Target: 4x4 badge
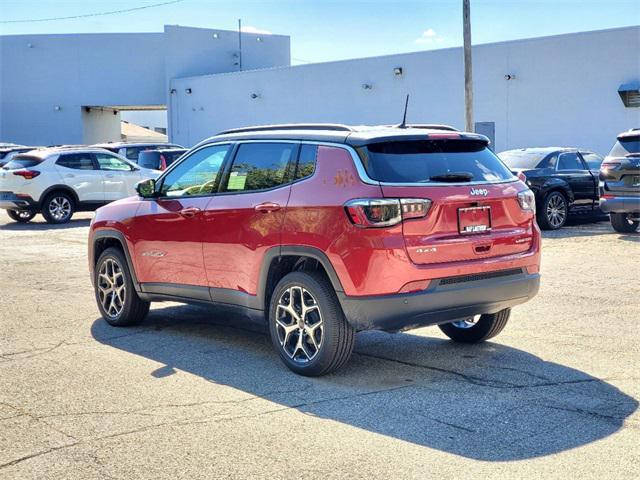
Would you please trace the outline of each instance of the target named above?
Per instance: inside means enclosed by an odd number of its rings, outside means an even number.
[[[481,188],[472,188],[470,192],[470,195],[475,196],[487,196],[489,192],[488,191],[487,189]]]

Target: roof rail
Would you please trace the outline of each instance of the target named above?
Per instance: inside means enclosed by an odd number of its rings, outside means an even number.
[[[224,130],[216,135],[220,135],[249,132],[267,131],[278,130],[325,130],[338,131],[353,132],[352,128],[346,125],[340,124],[321,124],[323,123],[313,124],[287,124],[273,125],[253,126]]]

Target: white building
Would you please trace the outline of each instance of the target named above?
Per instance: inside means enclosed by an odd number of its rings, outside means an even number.
[[[120,139],[120,112],[124,110],[165,109],[171,101],[169,80],[173,78],[239,70],[238,32],[173,26],[165,26],[163,33],[33,35],[0,36],[0,141],[31,145],[91,143]],[[242,33],[242,68],[253,69],[290,65],[289,37],[278,35],[265,36]]]
[[[415,123],[445,123],[462,129],[464,125],[463,59],[461,47],[421,52],[244,72],[173,79],[170,86],[176,91],[169,118],[171,139],[182,144],[191,145],[225,128],[259,124],[302,122],[332,122],[352,124],[400,123],[406,94],[410,94],[408,121]],[[528,146],[578,146],[607,154],[617,133],[632,127],[640,127],[640,108],[625,106],[618,91],[620,85],[640,81],[640,27],[630,27],[473,46],[474,103],[476,130],[491,137],[497,151]]]
[[[170,26],[166,26],[163,33],[0,36],[0,140],[28,144],[92,143],[120,139],[120,111],[168,108],[169,139],[190,146],[223,129],[258,124],[304,122],[332,122],[354,124],[399,123],[406,94],[410,94],[409,123],[442,123],[464,127],[463,65],[461,48],[455,48],[290,67],[289,36],[242,33],[242,72],[239,65],[238,32]],[[640,79],[640,26],[473,46],[473,70],[476,130],[491,137],[496,150],[529,146],[578,146],[606,154],[618,132],[640,126],[640,111],[637,92]],[[619,93],[622,84],[631,93]]]

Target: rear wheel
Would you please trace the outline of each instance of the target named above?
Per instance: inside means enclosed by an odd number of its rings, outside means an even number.
[[[568,214],[568,202],[565,196],[560,191],[554,191],[547,194],[543,199],[541,207],[538,212],[537,217],[540,227],[545,230],[555,230],[561,228],[566,222]]]
[[[503,330],[507,323],[510,316],[510,307],[493,314],[484,314],[446,324],[438,325],[442,332],[454,341],[464,343],[480,343],[496,336]]]
[[[107,322],[114,326],[126,326],[138,324],[143,321],[149,311],[150,303],[139,298],[134,288],[132,278],[122,251],[113,247],[105,250],[100,256],[96,264],[94,275],[94,286],[96,299],[100,313]]]
[[[640,224],[640,222],[629,219],[628,215],[624,213],[610,213],[610,219],[612,227],[618,232],[623,233],[631,233],[635,232]]]
[[[36,213],[32,211],[28,210],[7,210],[8,216],[13,220],[20,223],[26,223],[35,217]]]
[[[307,376],[318,376],[330,373],[341,367],[351,355],[355,339],[355,331],[346,320],[332,286],[325,276],[320,272],[312,271],[301,271],[288,274],[278,283],[272,296],[269,312],[269,325],[272,342],[280,357],[287,367],[296,373]]]
[[[51,224],[60,224],[68,222],[71,218],[75,210],[75,203],[72,197],[68,194],[64,192],[54,192],[46,197],[42,206],[42,214],[47,222]]]

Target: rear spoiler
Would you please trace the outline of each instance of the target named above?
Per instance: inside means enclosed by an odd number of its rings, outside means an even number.
[[[436,132],[396,135],[392,134],[366,139],[361,139],[348,137],[346,143],[355,147],[364,146],[370,144],[395,141],[453,140],[469,140],[481,142],[488,146],[490,142],[489,138],[483,135],[475,133],[467,132],[440,131]]]

